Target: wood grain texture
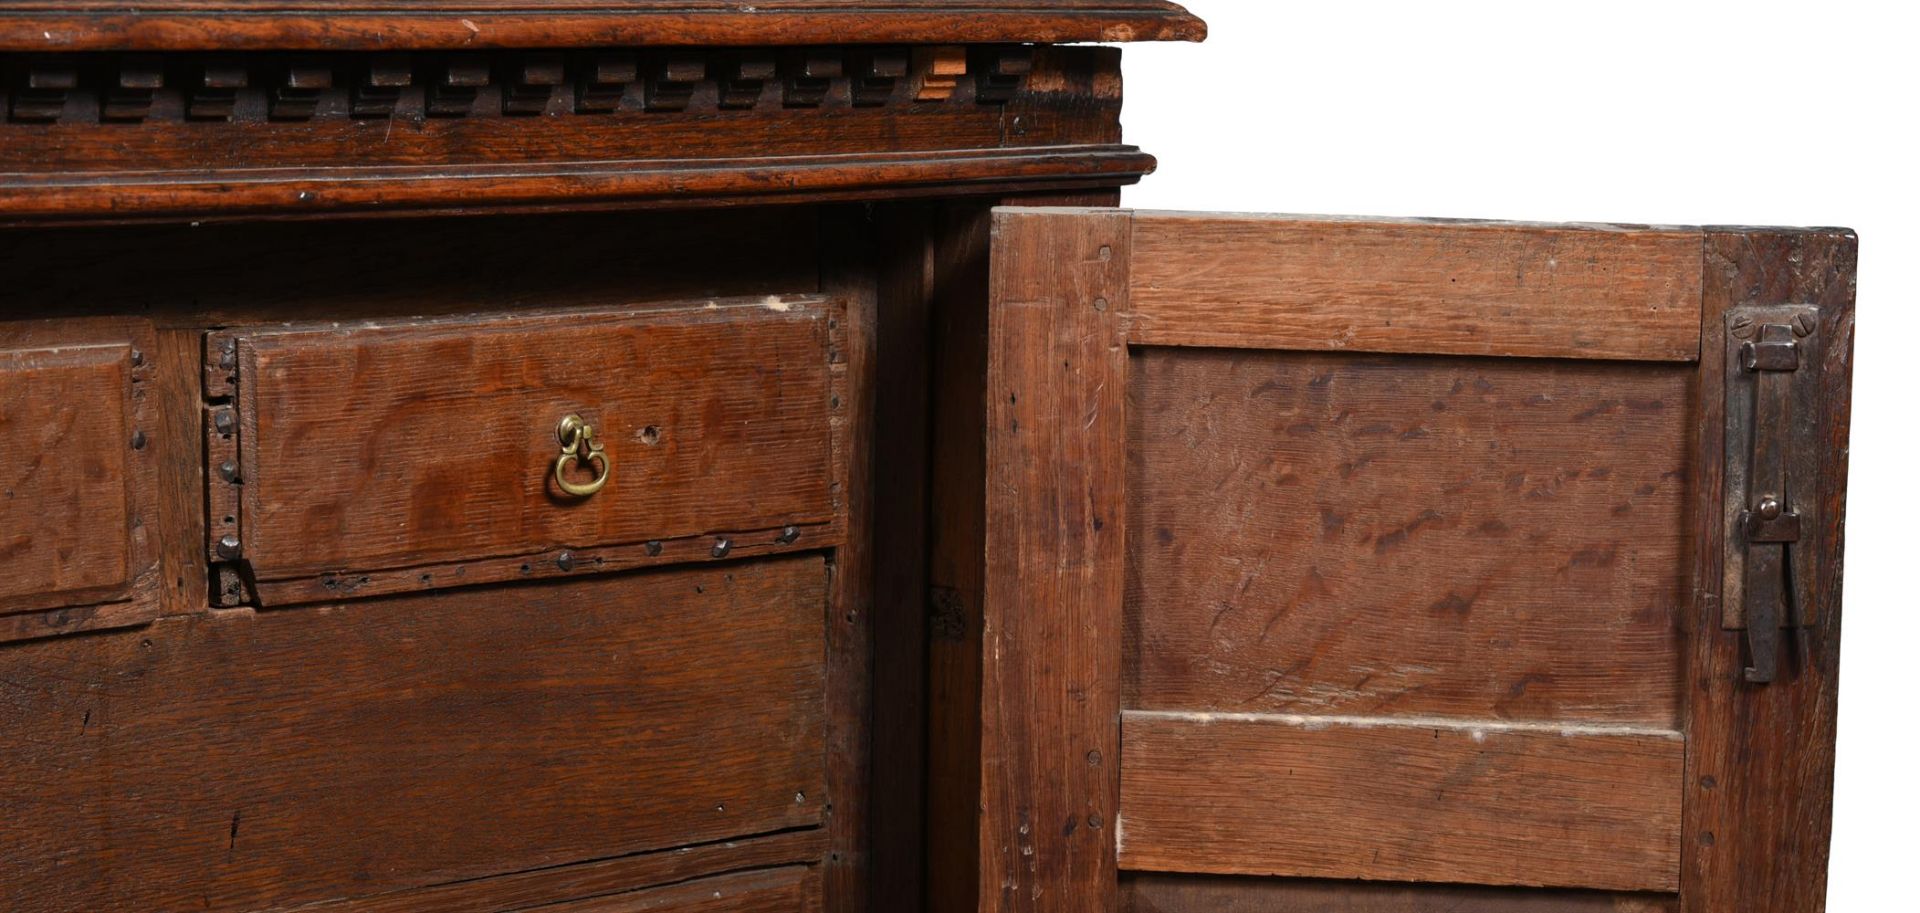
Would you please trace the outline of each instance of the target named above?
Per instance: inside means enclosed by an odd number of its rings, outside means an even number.
[[[1801,368],[1821,371],[1817,492],[1821,522],[1793,547],[1816,549],[1816,625],[1784,637],[1781,680],[1769,685],[1748,685],[1742,632],[1722,630],[1720,596],[1723,543],[1719,518],[1722,490],[1724,360],[1709,357],[1699,367],[1705,413],[1699,425],[1698,461],[1705,475],[1695,488],[1701,522],[1696,523],[1694,640],[1689,672],[1688,756],[1682,909],[1688,913],[1817,913],[1825,907],[1836,729],[1857,242],[1849,230],[1710,229],[1703,336],[1707,352],[1724,347],[1725,310],[1741,305],[1818,304],[1823,362]]]
[[[1132,276],[1133,342],[1142,344],[1694,362],[1700,355],[1701,235],[1698,230],[1583,226],[1139,213],[1134,241],[1140,266]]]
[[[774,869],[735,873],[646,890],[527,908],[527,913],[537,909],[541,913],[818,913],[822,908],[820,904],[821,879],[816,869],[798,865]]]
[[[1122,876],[1123,913],[1678,913],[1677,899],[1670,895],[1311,880],[1132,873]]]
[[[1694,371],[1687,366],[1145,348],[1131,360],[1128,511],[1127,707],[1140,709],[1452,716],[1491,719],[1619,722],[1678,728],[1684,648],[1680,631],[1688,580],[1690,444],[1695,427]]]
[[[400,3],[365,0],[300,0],[264,3],[229,0],[116,0],[112,2],[12,3],[0,19],[0,51],[75,50],[498,48],[646,45],[663,46],[839,43],[848,40],[881,43],[1200,41],[1206,36],[1206,24],[1168,0],[764,0],[745,7],[732,0],[435,0]]]
[[[155,345],[152,327],[140,321],[82,320],[0,324],[0,642],[138,623],[157,615],[161,599],[157,557],[160,547],[156,443],[162,431],[154,382]]]
[[[967,200],[936,206],[927,226],[923,270],[936,344],[931,353],[931,451],[939,456],[930,467],[929,510],[934,522],[928,538],[927,644],[928,708],[926,908],[934,913],[972,913],[977,909],[981,802],[980,726],[985,539],[987,502],[985,422],[992,214],[985,201]],[[1115,207],[1119,201],[1118,191],[1010,197],[1005,204],[1029,207]]]
[[[825,808],[825,564],[809,556],[697,569],[412,597],[290,612],[219,612],[162,620],[143,630],[39,641],[0,649],[0,726],[13,746],[0,779],[0,906],[19,912],[122,909],[239,911],[364,896],[817,825]]]
[[[523,212],[528,211],[794,203],[1006,193],[1034,189],[1134,183],[1157,167],[1154,158],[1131,146],[1085,146],[947,153],[906,153],[837,157],[774,157],[707,161],[694,168],[676,160],[547,164],[501,168],[485,166],[399,166],[332,173],[312,172],[207,175],[184,172],[107,177],[77,182],[64,178],[25,178],[0,182],[0,224],[39,224],[50,221],[118,223],[143,219],[305,217],[351,213]]]
[[[988,331],[985,565],[982,701],[981,909],[998,913],[1056,913],[1112,910],[1117,902],[1113,826],[1119,795],[1120,624],[1124,583],[1126,349],[1120,317],[1126,306],[1129,222],[1124,214],[1055,214],[1040,209],[1000,209],[994,216]]]
[[[1169,714],[1129,711],[1123,731],[1120,867],[1131,870],[1565,887],[1671,892],[1678,889],[1683,744],[1679,732],[1618,728],[1565,729],[1547,725],[1254,715]]]
[[[876,776],[876,626],[878,610],[875,476],[882,443],[875,428],[878,393],[880,294],[873,238],[861,224],[864,214],[850,207],[822,212],[821,236],[839,238],[839,243],[821,250],[822,290],[843,304],[830,319],[833,333],[832,374],[835,380],[831,412],[838,452],[832,466],[832,490],[848,531],[845,544],[833,553],[831,606],[827,617],[829,694],[828,717],[828,771],[830,851],[821,870],[828,910],[834,913],[865,913],[878,878],[873,861],[873,835],[883,810],[870,803]]]
[[[595,862],[531,871],[376,896],[278,909],[275,913],[411,913],[427,909],[438,913],[503,913],[632,892],[637,889],[690,881],[714,874],[819,862],[827,850],[826,833],[820,829],[808,829],[756,838],[648,853]],[[794,913],[791,906],[780,913]]]
[[[238,332],[242,510],[240,518],[244,555],[256,575],[267,580],[428,564],[830,521],[834,520],[831,355],[843,305],[816,297],[698,303],[636,312],[496,317],[397,325]],[[610,483],[590,499],[559,493],[551,476],[560,449],[554,426],[569,413],[593,423],[613,462]]]

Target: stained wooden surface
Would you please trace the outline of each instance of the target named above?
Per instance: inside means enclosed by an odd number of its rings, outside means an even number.
[[[1816,549],[1816,625],[1783,635],[1782,677],[1772,685],[1748,685],[1742,675],[1749,664],[1741,632],[1722,630],[1720,505],[1724,360],[1704,359],[1699,367],[1704,405],[1698,440],[1703,477],[1696,489],[1698,513],[1713,519],[1696,526],[1694,638],[1689,665],[1688,755],[1682,908],[1686,913],[1818,911],[1824,909],[1831,824],[1837,706],[1857,239],[1846,230],[1727,229],[1709,230],[1704,348],[1715,353],[1724,345],[1725,310],[1745,304],[1818,304],[1823,361],[1800,368],[1820,371],[1818,523],[1793,547]]]
[[[248,910],[421,887],[819,824],[826,802],[825,565],[815,556],[707,568],[412,597],[289,612],[221,612],[161,621],[141,630],[7,647],[0,725],[12,745],[0,787],[8,827],[0,833],[0,905],[15,911],[154,909]]]
[[[647,890],[529,908],[548,913],[817,913],[820,909],[820,879],[816,870],[799,865],[773,869],[735,873]]]
[[[22,100],[0,124],[0,224],[226,218],[312,218],[349,213],[400,214],[713,205],[933,196],[1132,183],[1153,170],[1153,157],[1121,142],[1119,51],[1097,47],[951,46],[937,54],[837,45],[818,48],[610,51],[565,55],[499,51],[461,55],[173,55],[161,66],[138,54],[86,60],[42,56],[0,73],[0,92]],[[289,73],[307,73],[313,88],[288,89]],[[941,55],[954,56],[963,72],[941,75]],[[935,79],[953,81],[937,95],[922,97]],[[127,103],[126,79],[144,85]]]
[[[63,3],[13,2],[0,17],[0,50],[211,49],[437,48],[441,49],[648,45],[737,45],[858,41],[881,43],[1196,41],[1205,38],[1205,24],[1169,0],[866,0],[760,0],[749,6],[727,0],[436,0],[399,3],[368,0],[297,0],[265,3],[236,0],[87,0]]]
[[[1129,430],[1128,708],[1456,716],[1489,719],[1615,722],[1677,727],[1680,713],[1691,437],[1694,431],[1693,371],[1686,366],[1146,348],[1133,357]]]
[[[1134,342],[1143,344],[1690,362],[1699,359],[1701,232],[1678,229],[1140,213],[1134,222],[1138,267],[1133,273]]]
[[[140,313],[165,330],[255,326],[307,320],[396,322],[401,319],[492,312],[631,308],[639,302],[805,293],[819,290],[818,216],[811,207],[764,207],[682,213],[621,213],[252,224],[6,230],[0,265],[18,277],[7,293],[11,315],[28,316]]]
[[[629,894],[637,889],[688,882],[716,872],[732,872],[818,862],[826,851],[826,835],[820,828],[787,832],[753,839],[710,844],[455,883],[422,889],[278,910],[274,913],[415,913],[424,909],[442,913],[505,913],[613,895]],[[781,913],[793,913],[798,906],[783,908]]]
[[[159,599],[157,573],[159,487],[155,455],[162,432],[153,384],[155,349],[152,327],[141,322],[84,320],[0,325],[0,641],[136,623],[157,614]]]
[[[1131,870],[1670,891],[1678,889],[1683,744],[1679,732],[1442,721],[1385,725],[1374,719],[1129,712],[1123,727],[1120,867]]]
[[[242,477],[241,537],[247,562],[263,580],[387,568],[803,524],[833,520],[829,321],[840,319],[843,307],[820,298],[773,298],[699,303],[638,313],[507,317],[394,326],[240,333],[238,400]],[[611,480],[599,494],[581,500],[560,493],[551,476],[560,449],[554,426],[567,414],[579,414],[594,426],[612,462]]]
[[[1055,216],[1044,210],[1002,210],[994,216],[988,336],[985,563],[981,742],[982,766],[979,881],[981,910],[999,912],[1110,911],[1117,902],[1113,827],[1119,796],[1120,618],[1123,598],[1126,350],[1120,316],[1126,307],[1127,219],[1123,214]]]
[[[1678,913],[1677,899],[1669,895],[1312,880],[1163,875],[1142,873],[1122,876],[1123,913],[1470,913]]]

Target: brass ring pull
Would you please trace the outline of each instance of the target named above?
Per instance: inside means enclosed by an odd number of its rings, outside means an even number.
[[[562,450],[553,467],[553,476],[560,491],[577,498],[590,497],[602,490],[610,479],[613,467],[612,460],[601,443],[594,436],[594,429],[576,414],[562,418],[557,431]],[[595,479],[585,484],[576,484],[568,480],[569,471],[580,465],[598,463]]]

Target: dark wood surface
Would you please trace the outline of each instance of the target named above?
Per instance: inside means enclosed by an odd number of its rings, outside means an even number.
[[[1696,229],[1651,229],[1643,227],[1141,213],[1134,223],[1140,266],[1134,276],[1134,339],[1141,344],[1349,351],[1675,361],[1692,362],[1699,357],[1701,233]]]
[[[750,5],[724,0],[422,0],[402,3],[374,0],[87,0],[58,2],[12,2],[0,17],[0,51],[135,49],[239,49],[577,47],[620,45],[747,45],[773,43],[828,43],[849,40],[878,43],[1197,41],[1205,37],[1206,25],[1170,0],[759,0]]]
[[[245,561],[262,580],[447,564],[495,557],[831,523],[838,513],[833,490],[835,391],[829,368],[845,304],[811,296],[696,302],[627,312],[525,315],[308,329],[237,331],[240,536]],[[571,497],[556,487],[557,423],[571,413],[591,422],[611,461],[607,487],[588,498]],[[434,570],[441,585],[463,582],[458,566]],[[593,473],[576,466],[571,481],[585,482]],[[224,334],[209,342],[216,361]]]
[[[1150,710],[1312,713],[1635,724],[1677,729],[1681,715],[1681,607],[1686,596],[1688,478],[1695,403],[1691,367],[1511,359],[1352,356],[1340,354],[1146,348],[1131,360],[1127,707]]]
[[[536,909],[545,913],[817,913],[820,909],[820,879],[816,869],[800,866],[789,866],[780,868],[729,874],[646,890],[528,908],[528,913]]]
[[[1678,889],[1681,777],[1684,748],[1679,732],[1565,725],[1483,725],[1442,719],[1430,725],[1358,718],[1128,711],[1124,721],[1119,865],[1128,870],[1509,885],[1538,885],[1666,892]]]
[[[161,541],[157,445],[161,437],[159,395],[154,390],[156,347],[153,327],[142,321],[84,319],[0,324],[0,642],[137,623],[161,611],[157,561]]]
[[[1122,876],[1123,913],[1678,913],[1677,899],[1668,895],[1334,881],[1141,874]]]
[[[953,45],[919,49],[837,46],[821,48],[645,50],[566,54],[500,51],[457,55],[368,53],[37,57],[0,69],[0,91],[15,100],[0,127],[0,224],[220,218],[314,218],[330,215],[718,205],[991,193],[1011,188],[1126,185],[1154,169],[1153,158],[1120,141],[1119,51],[1111,48]]]
[[[806,556],[716,567],[419,596],[285,612],[220,612],[160,621],[147,629],[18,645],[5,650],[7,700],[0,701],[0,730],[10,733],[6,776],[1,778],[0,905],[16,911],[151,909],[249,910],[441,884],[818,824],[832,799],[826,785],[826,566],[819,557]]]
[[[622,895],[650,886],[697,882],[705,875],[816,863],[827,853],[827,833],[819,828],[791,831],[762,837],[639,854],[607,860],[453,883],[428,888],[275,910],[279,913],[411,913],[428,909],[437,913],[511,913],[531,909],[553,909],[548,905]],[[781,913],[795,913],[799,905],[781,908]]]
[[[1742,674],[1750,664],[1741,631],[1723,630],[1720,594],[1723,541],[1720,523],[1725,360],[1705,357],[1699,365],[1703,407],[1698,440],[1702,478],[1696,487],[1697,512],[1712,519],[1695,525],[1693,640],[1688,673],[1688,759],[1681,908],[1688,913],[1818,911],[1824,907],[1831,826],[1839,669],[1842,579],[1858,239],[1850,231],[1727,228],[1708,231],[1707,294],[1703,320],[1703,351],[1723,351],[1726,309],[1747,304],[1818,304],[1823,362],[1801,368],[1820,371],[1817,491],[1821,522],[1793,547],[1816,549],[1816,606],[1810,607],[1811,627],[1782,636],[1782,676],[1773,685],[1749,685]]]

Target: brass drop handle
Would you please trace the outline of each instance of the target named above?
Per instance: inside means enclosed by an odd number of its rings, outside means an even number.
[[[604,445],[595,439],[594,429],[577,414],[571,414],[562,419],[556,432],[562,449],[553,467],[553,475],[558,488],[568,495],[578,498],[591,497],[603,489],[611,477],[613,466],[611,457],[606,453]],[[568,477],[570,471],[581,465],[596,464],[594,481],[583,484],[572,483]]]

